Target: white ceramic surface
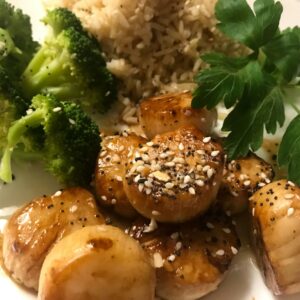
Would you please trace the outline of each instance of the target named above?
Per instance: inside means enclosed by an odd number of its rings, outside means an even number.
[[[217,291],[202,299],[209,300],[273,300],[277,299],[286,300],[300,300],[300,294],[291,296],[279,297],[274,297],[265,286],[260,273],[256,265],[247,241],[247,233],[246,226],[241,226],[242,220],[238,223],[240,228],[244,227],[244,232],[241,232],[242,239],[244,245],[234,261],[228,275]],[[51,176],[45,173],[39,165],[16,162],[14,168],[16,179],[11,185],[4,185],[0,183],[0,215],[0,229],[4,222],[3,218],[10,213],[6,208],[10,206],[14,208],[37,196],[44,194],[49,194],[57,190],[59,186]],[[37,296],[21,288],[7,277],[0,267],[0,300],[35,300]],[[39,21],[40,18],[43,14],[43,9],[39,0],[9,0],[14,4],[32,17],[32,22],[34,29],[34,35],[36,39],[41,40],[44,34],[45,29]],[[300,25],[300,0],[282,0],[285,9],[281,25],[284,28],[288,26]]]

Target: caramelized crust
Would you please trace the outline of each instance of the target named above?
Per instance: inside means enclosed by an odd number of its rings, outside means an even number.
[[[175,130],[183,126],[193,125],[206,134],[210,133],[217,119],[217,115],[216,110],[210,111],[206,109],[196,109],[191,107],[192,95],[190,92],[184,92],[180,93],[173,93],[149,98],[140,102],[138,113],[139,117],[139,121],[148,138],[152,139],[156,135]]]

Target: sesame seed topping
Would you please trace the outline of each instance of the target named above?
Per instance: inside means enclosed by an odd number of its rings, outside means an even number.
[[[184,183],[186,184],[190,182],[191,181],[191,177],[188,175],[187,174],[184,178]]]
[[[101,195],[101,199],[104,201],[107,201],[107,197],[104,195],[102,197]]]
[[[239,252],[238,251],[235,247],[231,246],[231,250],[234,255],[235,255]]]
[[[289,200],[294,198],[294,194],[285,194],[284,197],[285,199]]]
[[[221,256],[222,256],[226,253],[225,252],[223,249],[219,249],[221,250],[216,251],[216,255]]]
[[[228,228],[222,228],[222,229],[225,233],[230,234],[231,232],[232,231]]]
[[[152,213],[152,215],[157,216],[159,216],[161,213],[159,211],[153,210]]]
[[[176,257],[174,254],[171,254],[171,255],[167,257],[167,259],[170,263],[171,262],[175,261]]]
[[[208,222],[206,224],[207,228],[212,229],[214,228],[214,225],[212,223]]]
[[[76,123],[73,119],[69,119],[69,123],[72,125],[76,124]]]
[[[179,233],[177,232],[171,234],[171,239],[176,240],[178,239],[179,235]]]
[[[144,184],[140,183],[138,186],[138,188],[139,192],[143,192],[144,186]]]
[[[165,184],[165,187],[168,189],[172,189],[174,187],[174,183],[170,182],[169,182]]]
[[[207,171],[207,175],[209,179],[210,178],[214,175],[215,171],[215,170],[211,168]]]
[[[114,206],[117,202],[117,200],[116,199],[112,199],[111,202]]]
[[[62,195],[62,191],[58,190],[60,191],[58,191],[53,195],[57,197]]]
[[[154,266],[155,268],[159,268],[163,267],[164,261],[160,253],[157,252],[153,254],[153,260]]]
[[[162,181],[166,182],[170,180],[170,178],[168,174],[160,171],[156,171],[151,174],[157,179],[161,181]]]
[[[197,180],[195,181],[196,185],[197,185],[201,187],[205,186],[204,185],[204,181],[202,180]]]
[[[188,190],[191,195],[195,195],[196,193],[194,188],[192,187],[190,187],[189,190]]]
[[[252,208],[252,216],[255,216],[255,208],[256,207]]]
[[[293,215],[295,211],[294,208],[290,207],[291,208],[288,208],[287,212],[287,216],[289,216]]]
[[[209,143],[211,141],[211,137],[204,137],[203,139],[203,143]]]
[[[212,151],[211,154],[212,157],[215,157],[219,155],[220,151],[216,150],[217,151]]]
[[[55,107],[53,110],[53,112],[57,112],[61,111],[62,108],[60,107]]]
[[[175,248],[176,251],[180,250],[182,247],[182,241],[181,243],[180,241],[176,243]]]
[[[151,220],[149,224],[149,225],[144,228],[143,232],[148,233],[155,231],[158,227],[158,226],[155,219],[151,218]]]
[[[295,187],[295,184],[291,181],[286,182],[291,186]]]
[[[251,182],[250,180],[247,180],[243,182],[243,185],[246,186],[250,186]]]
[[[184,150],[184,146],[181,142],[178,147],[178,148],[180,151]]]
[[[122,181],[122,177],[120,176],[115,176],[115,179],[120,182]]]

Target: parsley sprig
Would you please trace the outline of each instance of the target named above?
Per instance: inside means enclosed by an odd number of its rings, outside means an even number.
[[[226,108],[233,108],[224,121],[222,130],[229,132],[228,136],[225,140],[224,145],[230,159],[247,155],[249,150],[256,151],[261,147],[265,129],[267,133],[275,134],[276,130],[285,123],[285,110],[284,105],[286,89],[297,86],[297,80],[300,75],[300,28],[296,27],[280,31],[279,24],[283,8],[280,2],[272,0],[256,0],[252,9],[245,0],[219,0],[216,5],[215,12],[219,22],[217,26],[224,34],[243,45],[249,48],[250,55],[232,57],[219,53],[206,54],[201,58],[211,66],[199,72],[196,78],[197,88],[194,93],[192,106],[197,108],[204,107],[211,109],[223,101]],[[297,116],[289,125],[283,137],[278,156],[279,166],[288,166],[288,178],[300,184],[300,116]]]

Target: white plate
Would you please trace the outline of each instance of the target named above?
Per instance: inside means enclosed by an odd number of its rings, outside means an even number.
[[[242,231],[241,235],[243,238],[244,245],[234,261],[228,275],[217,291],[202,299],[211,300],[274,300],[279,298],[274,296],[270,292],[265,286],[260,273],[256,266],[255,262],[247,242],[247,233]],[[39,165],[27,163],[26,164],[16,162],[14,168],[16,179],[11,185],[2,185],[0,182],[0,208],[5,208],[10,206],[15,207],[30,200],[34,197],[55,192],[59,187],[53,178],[49,175],[45,173]],[[36,39],[41,40],[44,34],[45,30],[39,20],[43,14],[43,9],[39,0],[10,0],[11,3],[21,8],[32,17],[32,22],[34,30],[34,35]],[[21,288],[12,281],[4,273],[0,268],[0,299],[25,300],[37,300],[35,295]],[[300,0],[283,0],[284,10],[281,26],[283,28],[289,26],[300,25]],[[280,297],[281,300],[300,300],[300,294],[291,296]],[[9,213],[6,209],[0,209],[0,219]],[[0,226],[4,223],[0,221]]]

